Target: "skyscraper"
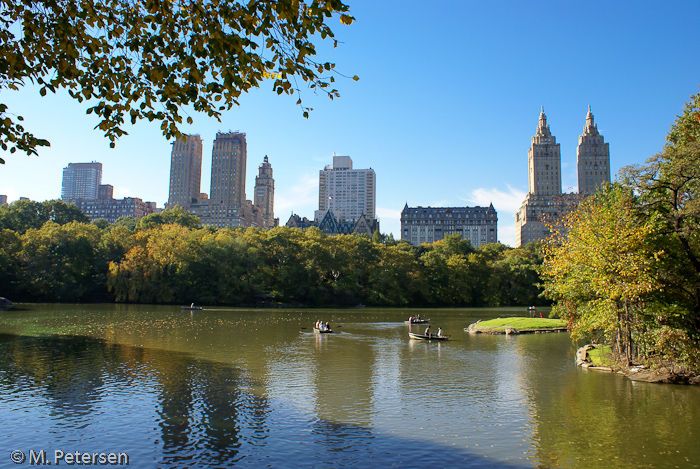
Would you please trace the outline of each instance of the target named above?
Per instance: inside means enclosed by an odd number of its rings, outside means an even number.
[[[363,215],[370,220],[374,220],[376,216],[376,176],[373,169],[353,169],[353,163],[349,156],[334,156],[332,165],[328,165],[319,173],[319,210],[316,217],[318,219],[322,218],[325,212],[329,210],[340,220],[357,220]]]
[[[218,132],[213,143],[210,194],[200,193],[202,156],[202,141],[200,135],[189,135],[173,144],[171,163],[170,196],[165,208],[171,208],[177,205],[200,218],[203,225],[210,225],[218,227],[249,227],[274,228],[278,220],[274,219],[274,183],[272,167],[266,155],[260,166],[255,188],[255,203],[246,199],[245,184],[247,157],[246,134],[241,132]]]
[[[528,151],[528,167],[529,193],[537,196],[546,195],[544,196],[561,194],[561,164],[560,145],[556,143],[556,138],[552,135],[542,107],[536,134],[531,139],[531,146]]]
[[[61,195],[61,199],[66,202],[79,199],[94,200],[98,198],[102,175],[102,164],[94,161],[90,163],[70,163],[67,167],[63,169],[63,174]]]
[[[560,149],[546,122],[546,117],[542,108],[536,133],[531,140],[531,146],[528,152],[528,173],[529,191],[516,216],[516,248],[529,242],[544,239],[550,234],[546,222],[553,223],[576,207],[585,195],[594,191],[601,183],[610,181],[609,156],[609,148],[599,133],[589,106],[583,133],[579,138],[579,144],[577,149],[578,193],[562,193]]]
[[[593,192],[604,182],[610,182],[610,161],[609,144],[604,142],[604,138],[599,133],[589,106],[583,133],[579,138],[579,143],[577,149],[578,192],[584,194],[589,194]]]
[[[219,211],[224,210],[231,210],[235,207],[241,207],[246,199],[245,190],[245,181],[247,154],[246,134],[239,132],[230,132],[226,133],[218,132],[213,144],[211,178],[210,201],[210,209]]]
[[[274,216],[274,183],[272,167],[268,160],[268,156],[266,155],[262,164],[260,164],[256,178],[254,200],[254,204],[260,211],[263,218],[266,224],[272,223]]]
[[[202,151],[202,141],[200,135],[186,135],[172,144],[170,176],[169,198],[165,208],[172,208],[177,205],[183,208],[187,209],[199,198],[201,181]]]

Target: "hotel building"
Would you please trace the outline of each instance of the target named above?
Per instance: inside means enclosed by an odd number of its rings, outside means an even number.
[[[489,243],[496,243],[498,239],[497,222],[497,213],[492,204],[486,207],[410,207],[406,204],[401,213],[401,239],[405,240],[416,246],[425,243],[431,243],[444,239],[445,235],[457,233],[461,235],[463,239],[470,241],[471,245],[476,248]]]

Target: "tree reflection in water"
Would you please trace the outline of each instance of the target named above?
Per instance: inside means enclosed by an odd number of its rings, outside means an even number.
[[[455,467],[509,467],[511,466],[430,443],[419,443],[373,433],[372,428],[334,422],[275,409],[269,399],[243,390],[256,383],[246,383],[238,369],[230,365],[197,359],[182,353],[108,343],[95,338],[68,336],[28,337],[0,334],[0,416],[3,422],[0,438],[7,448],[26,451],[46,449],[52,456],[54,450],[90,452],[127,452],[133,467],[210,467],[271,465],[275,467],[332,465],[369,466],[430,464]]]

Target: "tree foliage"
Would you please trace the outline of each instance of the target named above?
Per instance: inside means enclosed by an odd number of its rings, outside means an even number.
[[[667,140],[670,146],[675,147],[684,146],[695,143],[700,144],[700,93],[691,96],[689,101],[686,103],[685,108],[681,116],[678,116],[667,136]]]
[[[21,234],[32,228],[39,229],[49,220],[61,225],[75,221],[82,223],[87,223],[89,219],[76,205],[67,203],[60,200],[51,200],[43,202],[38,202],[27,200],[19,200],[7,205],[0,206],[0,229],[8,229],[17,232]]]
[[[658,365],[677,365],[700,373],[700,201],[700,94],[691,97],[683,114],[676,119],[667,138],[668,143],[663,151],[647,160],[645,164],[626,167],[620,171],[620,184],[594,194],[566,219],[566,225],[543,245],[544,261],[541,272],[547,296],[558,303],[554,309],[569,320],[574,337],[598,335],[617,345],[618,354],[628,363],[634,358],[646,359]]]
[[[557,302],[552,312],[569,321],[573,339],[595,336],[616,344],[619,353],[629,362],[634,354],[632,337],[644,323],[645,305],[653,291],[658,287],[658,264],[663,252],[656,249],[653,242],[657,229],[654,221],[637,217],[634,208],[635,200],[630,191],[618,186],[602,188],[594,195],[584,200],[577,209],[566,216],[562,231],[554,231],[543,247],[544,259],[541,270],[546,295]]]
[[[297,104],[301,106],[301,84],[326,93],[331,99],[340,95],[334,87],[334,63],[317,61],[315,41],[329,39],[338,45],[328,21],[337,16],[342,24],[351,24],[354,19],[349,13],[349,7],[340,0],[314,0],[310,3],[293,0],[276,0],[231,2],[222,0],[176,0],[154,1],[98,0],[39,1],[0,0],[0,89],[18,90],[29,82],[39,84],[41,95],[64,88],[75,99],[88,104],[87,113],[96,115],[100,120],[97,126],[114,145],[116,139],[126,134],[124,123],[141,120],[160,121],[165,138],[179,138],[183,118],[192,123],[186,108],[219,119],[222,113],[238,104],[240,95],[270,80],[276,94],[298,95]],[[50,144],[27,131],[4,104],[0,104],[0,145],[4,150],[37,153],[37,147]],[[302,107],[307,118],[310,108]]]
[[[622,173],[627,184],[639,194],[640,205],[639,212],[641,217],[656,217],[661,226],[661,236],[658,241],[668,254],[664,257],[662,287],[658,293],[659,299],[666,305],[664,318],[665,324],[686,330],[694,340],[700,344],[700,141],[685,145],[668,146],[660,153],[648,160],[645,166],[625,168]]]
[[[55,301],[112,300],[129,302],[188,303],[239,305],[254,304],[263,297],[282,303],[313,306],[345,306],[359,303],[382,306],[465,306],[530,304],[539,292],[534,274],[538,262],[530,248],[516,249],[488,246],[476,250],[458,235],[448,235],[443,242],[417,247],[401,241],[388,245],[355,235],[327,236],[314,227],[304,231],[283,226],[267,231],[255,228],[241,229],[200,227],[198,220],[181,211],[173,210],[142,219],[132,227],[124,222],[112,225],[73,223],[60,225],[50,220],[40,227],[18,232],[7,230],[0,231],[0,261],[3,295],[21,301]],[[519,258],[516,275],[506,260],[511,257]],[[524,293],[518,297],[501,287],[507,283],[516,291]]]

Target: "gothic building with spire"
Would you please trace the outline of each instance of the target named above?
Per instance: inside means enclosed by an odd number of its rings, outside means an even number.
[[[528,193],[515,217],[516,227],[516,247],[546,238],[550,233],[545,223],[554,222],[577,206],[584,196],[593,192],[602,184],[610,181],[610,165],[609,146],[599,133],[589,106],[583,133],[579,138],[577,153],[578,193],[562,193],[560,146],[551,132],[543,108],[540,113],[538,126],[528,151]]]
[[[579,142],[577,150],[578,192],[584,194],[589,194],[594,192],[602,184],[611,180],[610,173],[610,159],[609,144],[604,142],[603,136],[599,134],[593,115],[589,106],[583,133],[579,138]]]

